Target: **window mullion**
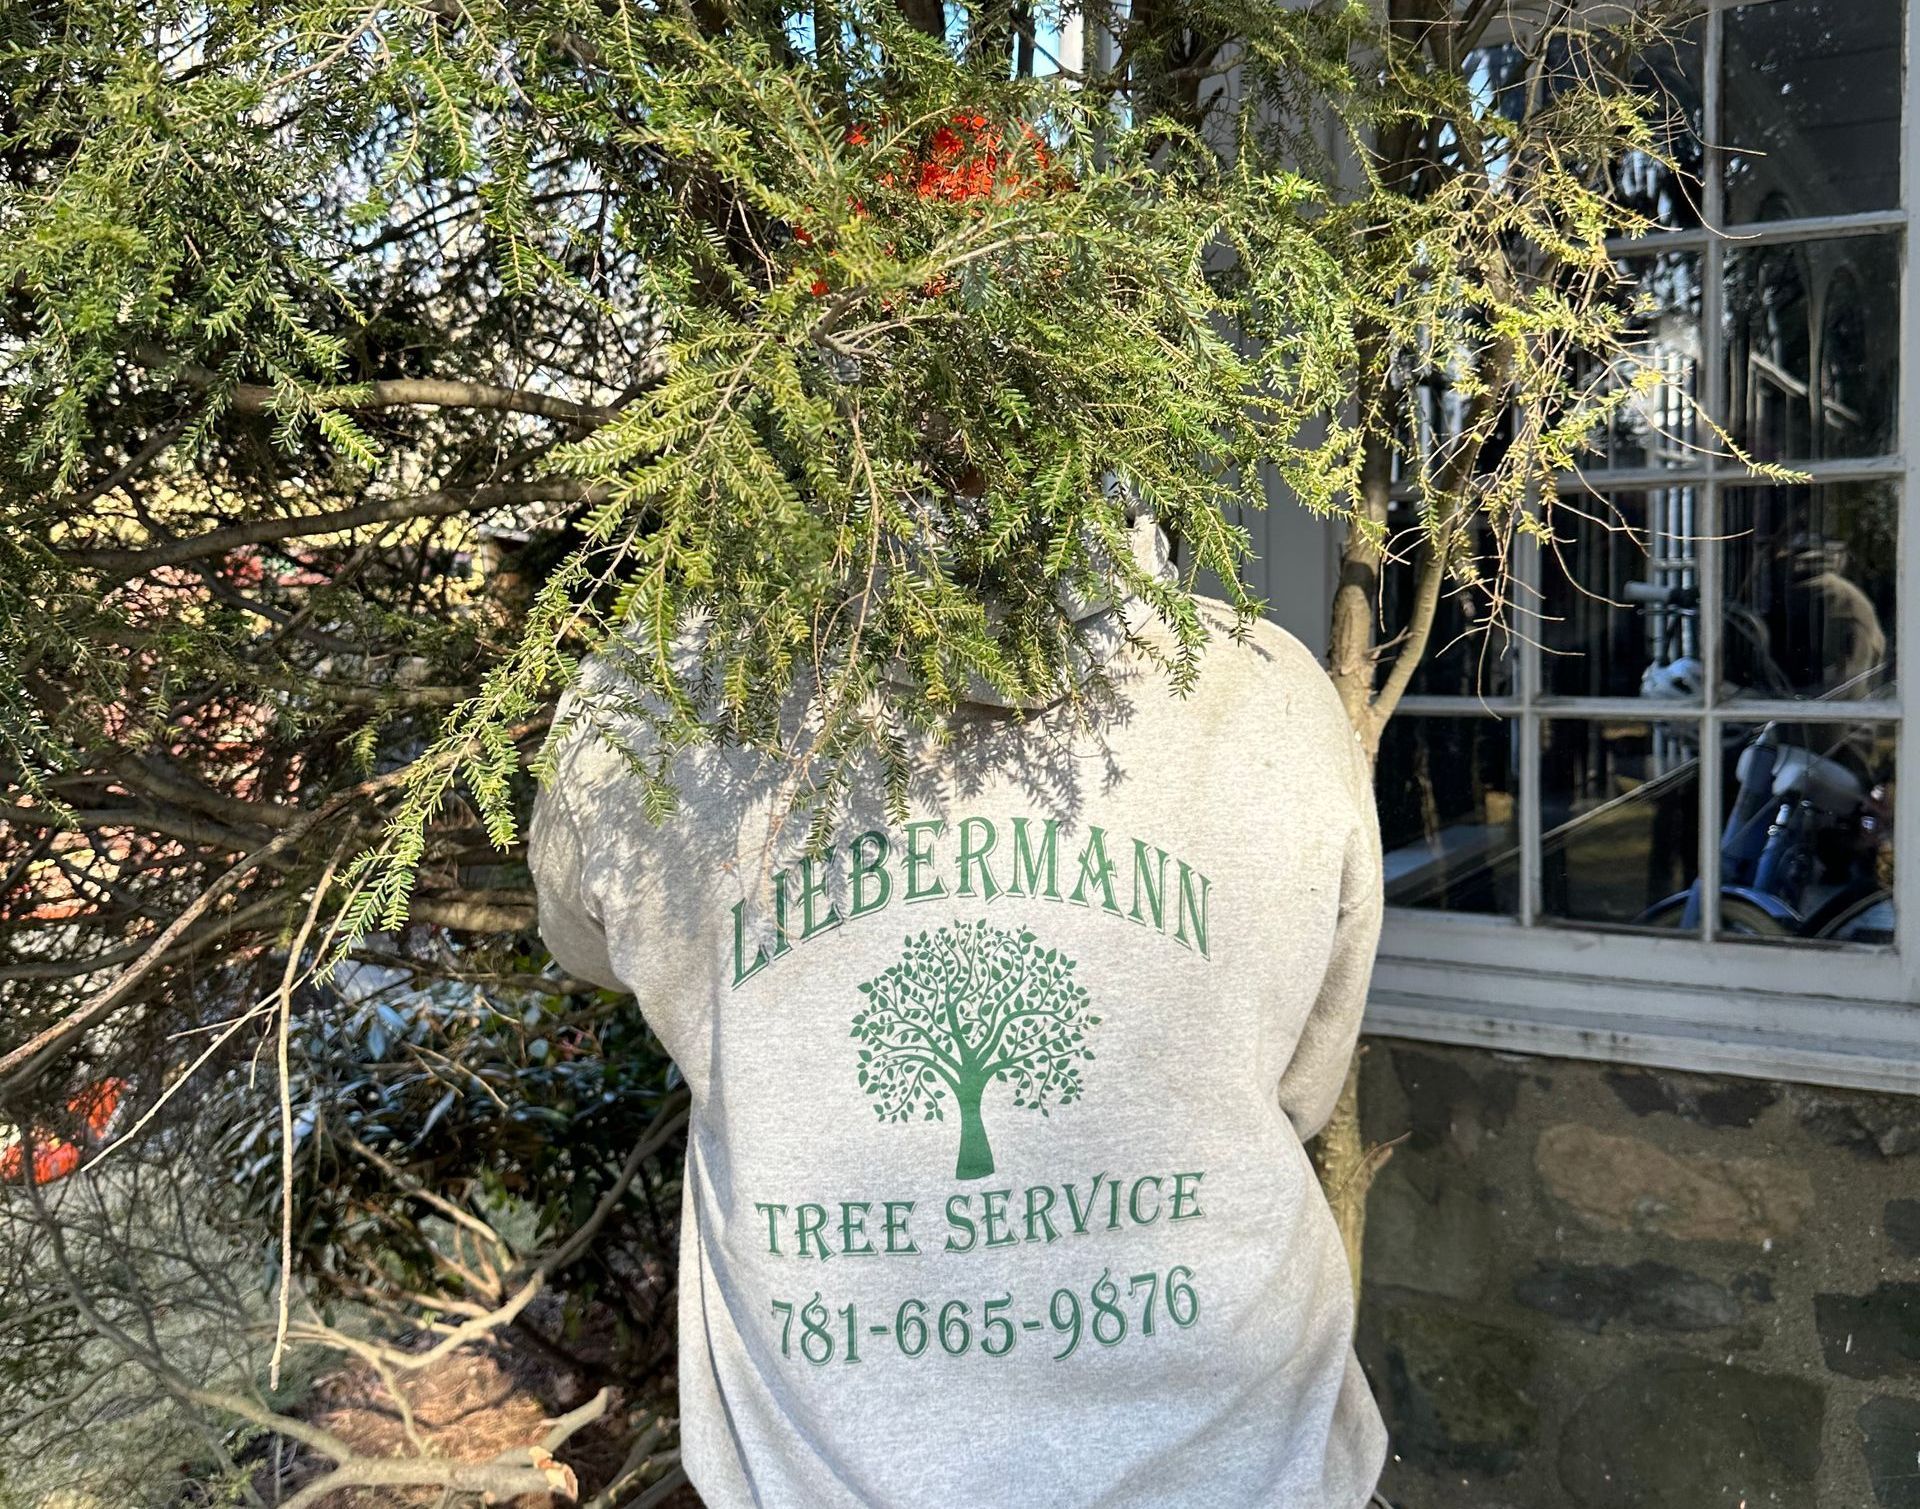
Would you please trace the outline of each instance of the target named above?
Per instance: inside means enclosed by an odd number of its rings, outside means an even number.
[[[1707,473],[1695,526],[1696,575],[1699,592],[1700,653],[1706,672],[1703,681],[1703,715],[1699,730],[1698,894],[1702,899],[1700,923],[1705,942],[1717,938],[1719,922],[1722,743],[1719,705],[1720,641],[1723,618],[1719,547],[1721,444],[1714,438],[1707,447]],[[1717,423],[1732,429],[1726,409],[1722,282],[1724,271],[1724,239],[1710,233],[1702,252],[1701,363],[1699,390],[1708,415]],[[1702,111],[1705,142],[1705,217],[1710,225],[1724,224],[1721,140],[1721,67],[1725,13],[1717,7],[1706,18]]]
[[[1916,631],[1916,591],[1920,589],[1920,333],[1920,290],[1915,289],[1914,232],[1916,215],[1920,215],[1920,146],[1914,139],[1914,125],[1920,122],[1920,3],[1909,0],[1906,9],[1906,58],[1903,110],[1906,127],[1901,169],[1901,202],[1907,216],[1899,303],[1900,339],[1897,448],[1907,463],[1899,504],[1897,537],[1900,563],[1896,581],[1896,667],[1904,680],[1920,662],[1920,631]],[[1903,717],[1907,702],[1903,695],[1896,758],[1893,881],[1896,946],[1901,955],[1907,1000],[1920,1003],[1920,740],[1915,739],[1913,721]]]
[[[1539,716],[1536,707],[1540,682],[1540,634],[1520,631],[1517,625],[1518,644],[1515,665],[1515,690],[1521,703],[1518,725],[1519,874],[1518,905],[1520,925],[1533,926],[1540,912],[1542,856],[1540,849],[1543,826],[1540,808]],[[1512,568],[1520,580],[1509,601],[1525,603],[1540,602],[1541,547],[1535,536],[1527,535],[1521,548],[1511,552]],[[1525,505],[1530,513],[1540,510],[1539,498],[1530,494]]]

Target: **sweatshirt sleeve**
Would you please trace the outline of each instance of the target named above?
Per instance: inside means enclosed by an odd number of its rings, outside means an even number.
[[[1349,765],[1350,786],[1356,793],[1356,820],[1345,847],[1337,923],[1329,961],[1314,1004],[1279,1084],[1279,1103],[1303,1141],[1321,1131],[1336,1104],[1359,1033],[1381,927],[1383,907],[1381,845],[1377,816],[1365,759],[1355,741]]]
[[[587,882],[585,858],[587,851],[573,788],[578,776],[573,760],[563,754],[552,780],[538,793],[530,823],[528,860],[535,886],[539,932],[555,961],[570,975],[612,990],[626,991],[630,988],[616,976],[609,958],[607,938],[598,908],[592,901]]]

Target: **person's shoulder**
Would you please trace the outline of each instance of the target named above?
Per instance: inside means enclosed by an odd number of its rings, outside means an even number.
[[[1314,652],[1288,629],[1263,616],[1244,624],[1236,635],[1234,613],[1228,604],[1203,598],[1200,610],[1212,636],[1200,666],[1198,688],[1223,708],[1221,733],[1292,769],[1305,762],[1338,772],[1356,802],[1371,800],[1365,762],[1356,733],[1330,675]]]
[[[1198,605],[1210,639],[1201,663],[1200,677],[1203,684],[1210,669],[1222,672],[1221,680],[1237,683],[1233,690],[1242,696],[1250,690],[1263,699],[1275,695],[1289,702],[1300,701],[1314,710],[1340,712],[1338,699],[1328,674],[1316,654],[1293,633],[1264,615],[1238,623],[1231,607],[1222,601],[1202,597]]]

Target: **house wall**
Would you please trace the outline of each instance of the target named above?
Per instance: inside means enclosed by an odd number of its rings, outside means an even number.
[[[1268,602],[1268,616],[1325,658],[1338,541],[1333,526],[1309,513],[1274,476],[1265,478],[1269,505],[1263,510],[1237,510],[1238,522],[1247,530],[1254,554],[1243,575],[1250,590]]]
[[[1397,1509],[1920,1509],[1920,1100],[1374,1039],[1365,1058],[1363,1118],[1371,1140],[1402,1139],[1371,1194],[1359,1349],[1393,1434],[1383,1491]]]

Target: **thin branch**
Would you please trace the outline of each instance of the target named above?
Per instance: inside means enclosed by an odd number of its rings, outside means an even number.
[[[398,1167],[359,1138],[349,1134],[345,1140],[353,1151],[373,1165],[410,1195],[423,1201],[456,1223],[467,1227],[487,1242],[504,1249],[499,1233],[464,1208],[438,1194]]]
[[[280,1119],[282,1192],[280,1270],[274,1342],[269,1361],[269,1388],[277,1389],[287,1339],[292,1285],[294,1170],[294,1116],[291,1099],[290,1047],[294,989],[301,957],[317,923],[318,915],[348,842],[344,839],[335,849],[316,884],[302,923],[291,941],[278,990],[278,1010],[276,1028],[277,1099]]]
[[[626,1194],[646,1159],[659,1151],[687,1120],[691,1100],[684,1090],[667,1098],[588,1218],[566,1240],[538,1261],[519,1288],[495,1310],[450,1328],[434,1346],[424,1351],[412,1352],[380,1347],[380,1356],[399,1370],[413,1372],[435,1365],[463,1347],[513,1323],[541,1293],[551,1277],[581,1257]],[[301,1327],[295,1332],[304,1339],[337,1346],[329,1328]]]
[[[541,392],[486,383],[430,378],[376,380],[296,395],[295,390],[260,384],[237,384],[226,392],[227,408],[240,414],[278,412],[290,402],[304,400],[319,409],[361,411],[413,406],[523,413],[580,424],[601,425],[617,417],[617,409],[577,402]],[[201,391],[221,389],[225,380],[213,370],[191,364],[176,364],[166,351],[142,346],[131,353],[137,362]]]
[[[1431,636],[1446,574],[1446,548],[1457,522],[1457,509],[1450,509],[1423,549],[1418,564],[1413,601],[1408,623],[1388,674],[1371,703],[1370,712],[1377,730],[1391,718],[1424,658]]]
[[[679,1451],[662,1453],[654,1460],[663,1461],[670,1456],[675,1459],[675,1464],[669,1472],[632,1502],[628,1509],[658,1509],[679,1489],[686,1486],[690,1481],[684,1467],[678,1463]]]
[[[228,822],[281,829],[298,818],[297,811],[287,806],[232,797],[185,778],[162,766],[151,756],[144,758],[130,754],[113,760],[110,767],[121,780],[171,801],[205,812]]]
[[[606,487],[574,479],[550,478],[521,483],[497,484],[375,501],[329,512],[265,517],[183,538],[136,548],[103,548],[62,552],[62,559],[71,565],[111,576],[134,576],[160,567],[223,555],[248,546],[347,531],[369,525],[474,513],[541,502],[598,502],[606,496]]]
[[[554,1494],[569,1500],[577,1497],[578,1483],[572,1470],[539,1448],[525,1447],[511,1450],[483,1464],[432,1458],[372,1458],[351,1456],[286,1500],[281,1509],[307,1509],[340,1490],[358,1487],[439,1487],[449,1492],[480,1495],[486,1502],[499,1502],[530,1494]]]
[[[0,964],[0,982],[58,979],[72,981],[139,959],[145,946],[137,941],[86,958],[62,958],[48,962]],[[182,937],[167,951],[170,956],[184,959],[237,932],[242,931],[284,906],[284,899],[277,891]],[[85,917],[64,917],[46,925],[64,934],[81,925],[120,927],[124,923]]]
[[[611,1401],[610,1389],[603,1388],[593,1397],[573,1410],[552,1420],[548,1432],[540,1444],[540,1448],[548,1452],[556,1451],[582,1429],[604,1417]]]
[[[78,510],[120,487],[150,464],[175,443],[187,427],[188,419],[183,419],[163,428],[121,466],[105,476],[81,489],[70,498],[61,500],[69,510]]]
[[[0,1058],[0,1099],[14,1093],[45,1070],[56,1052],[124,1004],[135,986],[154,969],[189,928],[254,869],[294,849],[313,830],[351,805],[417,778],[423,769],[454,763],[465,756],[468,746],[459,744],[419,762],[376,776],[343,790],[222,873],[169,923],[125,970],[71,1012]]]
[[[408,912],[410,920],[440,925],[457,931],[488,933],[518,933],[534,925],[536,914],[531,894],[523,891],[498,890],[456,895],[418,895],[410,901]]]
[[[256,839],[202,817],[167,812],[142,806],[69,809],[60,812],[53,809],[0,804],[0,821],[24,827],[63,830],[138,829],[229,853],[245,853]]]

